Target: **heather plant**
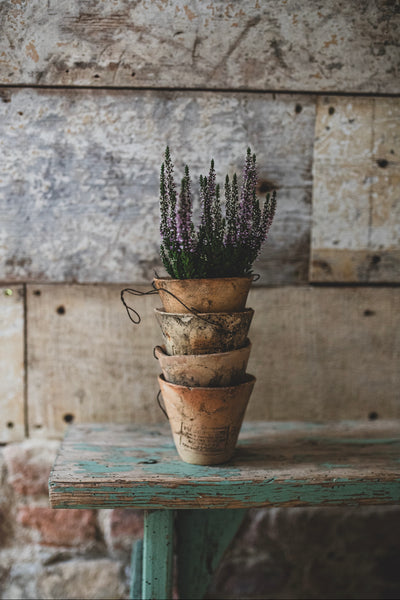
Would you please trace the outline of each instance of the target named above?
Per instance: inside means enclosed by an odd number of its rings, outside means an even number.
[[[161,240],[160,253],[164,266],[171,277],[179,279],[226,277],[252,275],[252,266],[266,240],[275,213],[276,203],[276,192],[267,195],[262,206],[256,194],[257,179],[256,156],[248,147],[240,189],[237,175],[233,174],[232,181],[226,176],[224,190],[224,201],[221,200],[221,191],[216,179],[214,164],[212,159],[208,176],[199,176],[201,213],[199,225],[195,227],[193,220],[193,201],[189,168],[186,164],[178,195],[173,174],[174,168],[168,146],[165,151],[165,159],[161,167],[160,184],[160,228]]]

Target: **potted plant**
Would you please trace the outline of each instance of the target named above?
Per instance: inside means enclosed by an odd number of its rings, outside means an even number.
[[[174,169],[168,146],[165,151],[165,160],[161,166],[160,187],[160,229],[161,239],[160,254],[169,278],[155,278],[154,284],[159,293],[166,312],[187,312],[191,310],[202,312],[234,312],[243,310],[252,281],[252,266],[266,240],[274,216],[276,205],[276,193],[268,194],[262,207],[256,193],[257,182],[256,155],[248,148],[243,171],[243,179],[240,191],[237,176],[233,175],[232,181],[226,176],[224,189],[225,211],[222,210],[220,185],[216,183],[216,173],[212,159],[208,177],[200,176],[200,191],[201,213],[199,227],[195,227],[193,220],[193,204],[191,180],[187,164],[178,197],[173,173]]]
[[[226,175],[224,193],[225,211],[222,207],[220,187],[217,183],[213,160],[207,177],[200,177],[200,191],[201,213],[197,228],[193,219],[193,203],[189,170],[187,166],[177,195],[170,152],[167,146],[161,170],[160,185],[161,239],[160,254],[169,277],[156,277],[154,283],[163,304],[163,309],[154,309],[163,334],[165,346],[155,348],[155,355],[160,361],[163,373],[158,379],[176,447],[182,459],[190,463],[208,465],[228,461],[232,456],[244,415],[255,381],[253,376],[245,373],[251,346],[247,336],[254,310],[245,307],[248,293],[253,279],[252,266],[266,240],[276,209],[276,193],[268,194],[264,204],[260,204],[257,194],[256,156],[248,148],[240,191],[237,176],[233,175],[232,182]]]

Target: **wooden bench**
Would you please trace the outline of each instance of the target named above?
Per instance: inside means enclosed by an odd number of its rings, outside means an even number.
[[[397,504],[400,499],[400,421],[373,421],[325,424],[301,423],[247,423],[243,427],[234,459],[222,466],[204,467],[185,464],[178,458],[168,426],[91,425],[71,426],[62,444],[51,474],[49,484],[51,506],[55,508],[88,508],[93,509],[123,507],[144,509],[144,540],[133,548],[131,598],[160,599],[171,598],[174,545],[177,551],[178,586],[181,597],[186,599],[203,597],[219,562],[241,523],[247,509],[252,507],[337,506],[369,504]]]

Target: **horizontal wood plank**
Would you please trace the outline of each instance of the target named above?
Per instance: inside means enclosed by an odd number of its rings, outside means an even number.
[[[253,345],[247,370],[258,378],[246,414],[248,420],[295,420],[366,419],[370,415],[385,419],[400,418],[400,348],[398,335],[400,315],[400,288],[325,288],[279,287],[251,289],[248,303],[255,311],[249,335]],[[153,347],[161,342],[161,334],[152,309],[161,304],[156,296],[127,299],[142,316],[142,324],[135,326],[130,322],[119,298],[120,286],[29,285],[27,290],[28,310],[28,365],[29,423],[32,436],[61,437],[69,417],[77,423],[87,422],[156,423],[164,418],[156,404],[158,365],[152,354]]]
[[[313,169],[313,213],[312,246],[310,277],[312,281],[335,282],[400,282],[400,99],[327,97],[318,100]]]
[[[250,331],[253,347],[247,370],[257,376],[257,382],[247,413],[248,419],[297,420],[318,420],[363,419],[371,415],[383,418],[400,418],[400,342],[398,334],[400,327],[400,288],[324,288],[303,287],[299,288],[277,288],[270,290],[251,290],[248,303],[254,307],[255,313]]]
[[[25,375],[24,356],[24,291],[23,286],[12,285],[8,287],[0,284],[0,411],[0,443],[19,441],[23,440],[25,435],[24,402],[24,379]]]
[[[61,0],[45,2],[14,2],[9,0],[1,4],[3,34],[0,38],[0,80],[3,84],[154,87],[241,88],[264,90],[333,91],[398,93],[400,89],[398,32],[400,21],[396,3],[380,0],[364,3],[333,0],[327,5],[309,0],[300,4],[297,0],[278,2],[274,0],[245,0],[239,3],[216,0],[209,2],[194,0],[140,0],[133,3],[128,0],[81,2],[77,0]]]
[[[253,506],[329,506],[352,504],[396,504],[400,499],[400,477],[398,467],[400,444],[400,422],[351,423],[322,425],[302,423],[249,423],[243,427],[234,458],[225,465],[210,467],[185,464],[178,458],[168,426],[161,428],[152,428],[107,425],[83,426],[71,430],[62,445],[52,472],[49,485],[51,505],[56,508],[90,508],[124,506],[143,508],[249,508]]]
[[[241,173],[247,148],[251,146],[258,156],[260,191],[262,198],[268,189],[278,187],[278,209],[268,242],[256,267],[264,284],[297,283],[306,281],[308,275],[311,199],[311,170],[315,107],[314,99],[288,95],[275,98],[271,95],[184,93],[74,91],[5,90],[7,102],[0,102],[0,146],[3,158],[0,164],[0,278],[16,281],[83,282],[124,282],[149,283],[159,267],[159,172],[166,144],[170,145],[176,167],[177,182],[182,175],[185,161],[191,167],[193,190],[199,202],[197,181],[200,175],[208,172],[211,158],[215,159],[218,181],[224,182],[225,174]]]
[[[158,366],[152,355],[152,349],[159,341],[158,326],[153,315],[153,308],[159,304],[155,297],[139,298],[129,303],[136,308],[143,318],[139,327],[130,322],[120,299],[120,286],[60,286],[56,285],[38,286],[30,285],[27,292],[28,312],[28,371],[29,425],[31,437],[60,437],[68,423],[89,421],[106,422],[110,421],[139,423],[160,421],[163,417],[156,403]]]

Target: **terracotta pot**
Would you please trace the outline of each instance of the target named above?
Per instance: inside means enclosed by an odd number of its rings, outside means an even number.
[[[171,383],[186,386],[213,387],[219,387],[235,385],[244,381],[248,361],[251,349],[251,344],[248,339],[246,345],[239,349],[227,352],[196,355],[176,355],[170,356],[165,351],[165,347],[157,346],[154,351],[156,357],[159,361],[165,380]]]
[[[165,381],[161,374],[158,379],[176,448],[182,460],[188,463],[202,465],[220,464],[229,460],[233,454],[245,412],[255,381],[253,376],[247,374],[247,380],[239,385],[226,387],[191,387],[176,385]]]
[[[248,294],[252,281],[252,276],[242,277],[212,278],[200,279],[186,279],[158,278],[154,279],[154,284],[157,289],[165,311],[173,313],[184,313],[193,310],[203,313],[220,312],[238,312],[244,310]]]
[[[155,314],[162,331],[166,350],[169,355],[206,354],[231,351],[243,347],[245,343],[254,311],[250,308],[234,313],[200,313],[196,315],[189,313],[168,313],[155,308]]]

